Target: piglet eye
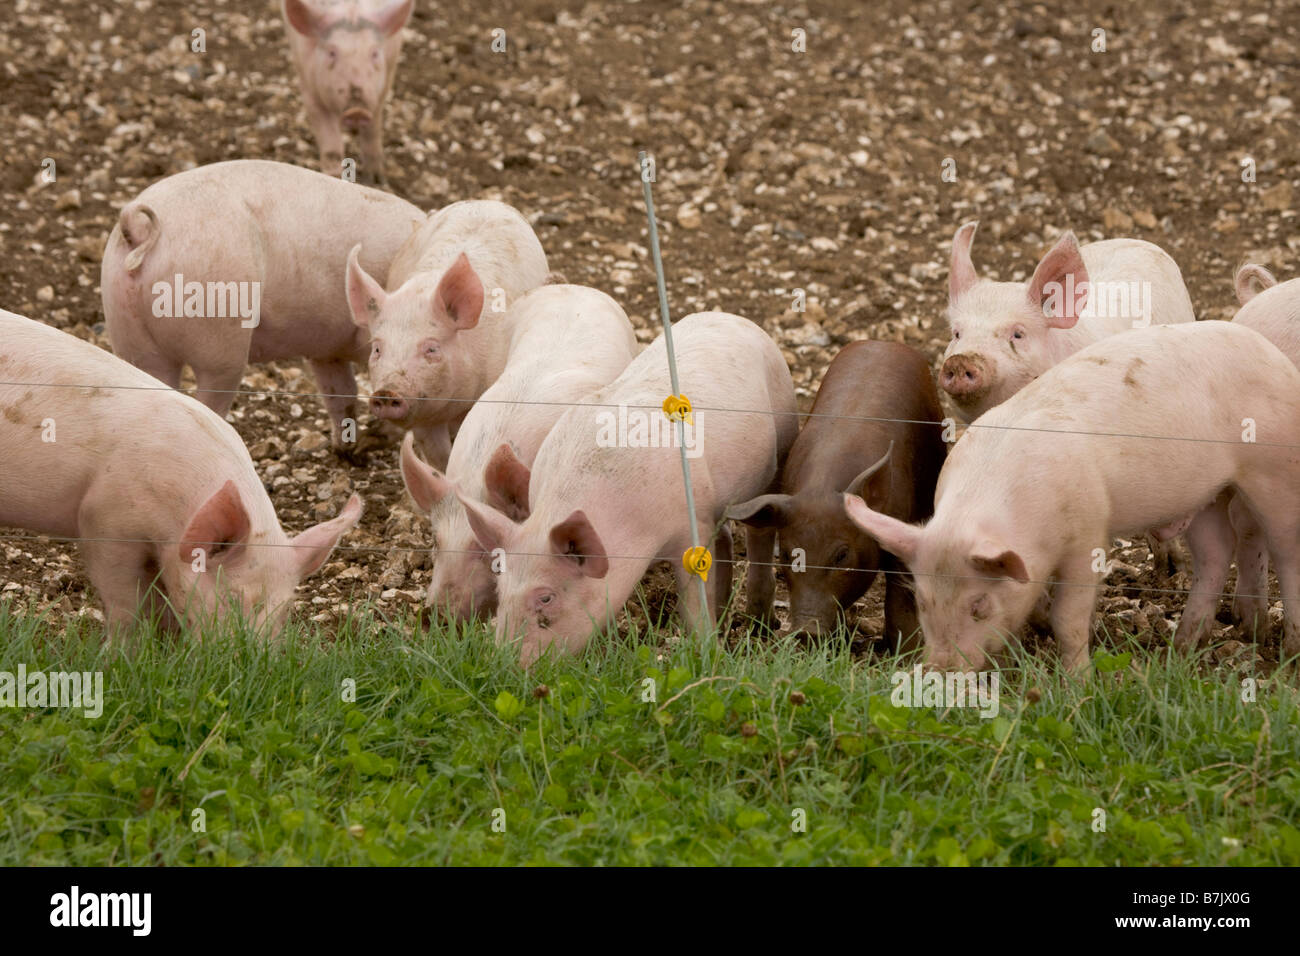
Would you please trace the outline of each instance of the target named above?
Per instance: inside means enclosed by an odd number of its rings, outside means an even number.
[[[954,330],[953,335],[954,340],[961,338],[961,334],[959,330]]]
[[[970,611],[972,619],[979,621],[986,619],[990,613],[989,600],[987,595],[981,595],[972,602]]]
[[[849,550],[847,546],[842,546],[835,552],[832,563],[837,566],[843,566],[846,562],[849,556]]]
[[[1019,340],[1024,338],[1024,332],[1020,329],[1016,329],[1013,333],[1013,339]]]
[[[554,593],[546,593],[540,597],[539,603],[543,606],[549,605],[554,599]]]

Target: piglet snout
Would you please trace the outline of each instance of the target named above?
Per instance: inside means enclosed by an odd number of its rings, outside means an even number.
[[[369,110],[361,107],[352,107],[342,114],[341,121],[343,128],[349,132],[357,132],[368,127],[372,121],[372,116]]]
[[[953,398],[962,401],[974,401],[986,393],[989,388],[988,376],[983,362],[979,357],[968,354],[958,354],[949,357],[943,364],[940,374],[940,386]]]
[[[925,669],[947,672],[956,671],[982,671],[988,664],[987,654],[979,650],[964,652],[955,647],[946,648],[928,647],[924,659]]]
[[[489,600],[477,595],[473,586],[468,584],[440,585],[437,595],[431,590],[428,601],[445,620],[451,623],[488,620],[496,609],[495,596]]]
[[[390,390],[385,389],[374,392],[370,399],[371,412],[375,417],[383,419],[402,419],[408,414],[409,405],[406,399],[395,394]]]

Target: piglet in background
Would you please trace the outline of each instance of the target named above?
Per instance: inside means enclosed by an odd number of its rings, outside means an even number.
[[[354,135],[359,143],[360,160],[355,181],[371,185],[386,185],[383,146],[383,118],[385,104],[392,86],[402,43],[401,32],[412,12],[414,0],[283,0],[282,9],[287,27],[291,53],[299,79],[308,120],[317,139],[321,172],[338,178],[342,170],[344,134]]]
[[[387,292],[361,261],[364,246],[354,248],[347,259],[347,298],[354,323],[370,341],[371,414],[415,432],[414,440],[430,463],[441,470],[447,468],[453,432],[478,398],[502,374],[517,330],[529,313],[511,311],[510,306],[518,297],[548,281],[547,258],[532,228],[514,208],[497,201],[474,200],[455,203],[431,214],[409,237],[387,272]]]
[[[556,652],[578,653],[616,617],[653,561],[668,560],[676,573],[679,607],[688,628],[704,628],[730,595],[732,550],[725,514],[729,505],[772,490],[778,467],[798,433],[793,381],[778,346],[756,324],[738,316],[712,311],[690,315],[673,324],[673,337],[681,390],[694,404],[694,424],[686,429],[686,447],[692,475],[696,513],[688,516],[676,425],[666,419],[661,406],[672,390],[663,335],[650,344],[615,381],[564,413],[544,441],[526,482],[530,513],[520,524],[498,509],[462,496],[474,534],[483,550],[503,549],[505,565],[498,579],[497,642],[517,642],[525,667],[553,646]],[[760,619],[771,616],[775,585],[771,565],[775,534],[767,528],[749,529],[748,611]],[[695,577],[682,566],[683,555],[692,544],[691,519],[704,546],[711,545],[715,557],[707,581],[710,607],[702,606]],[[517,501],[527,468],[502,456],[487,476],[488,495]]]
[[[970,252],[978,221],[965,223],[954,236],[950,272],[948,320],[952,336],[944,355],[939,384],[952,400],[961,420],[968,422],[1001,403],[1062,359],[1107,336],[1145,326],[1195,321],[1195,314],[1178,266],[1168,254],[1151,243],[1134,239],[1116,239],[1079,245],[1073,233],[1067,231],[1042,258],[1028,282],[1001,282],[978,277]]]
[[[1028,282],[1000,282],[978,277],[970,253],[978,221],[966,222],[954,236],[950,272],[948,321],[952,335],[938,379],[961,420],[968,422],[1004,401],[1062,359],[1110,335],[1148,326],[1195,321],[1195,313],[1176,261],[1156,245],[1137,239],[1115,239],[1079,245],[1073,232],[1066,232],[1039,262]],[[1173,545],[1147,536],[1158,581],[1167,581],[1175,569]]]
[[[27,528],[38,533],[78,539],[88,577],[104,606],[111,635],[124,636],[134,624],[156,618],[167,628],[236,612],[269,634],[278,632],[289,613],[296,584],[323,565],[340,537],[360,520],[362,501],[354,494],[338,517],[288,538],[238,433],[217,415],[185,394],[160,388],[150,376],[87,342],[29,319],[0,310],[0,380],[0,441],[5,449],[5,466],[0,471],[0,525]]]
[[[828,366],[810,415],[793,446],[782,471],[779,493],[763,495],[729,508],[728,515],[753,527],[769,528],[778,534],[781,566],[788,569],[792,630],[814,633],[832,632],[857,600],[868,591],[879,570],[885,572],[885,636],[889,648],[909,648],[918,629],[913,595],[903,566],[849,519],[843,508],[843,494],[861,496],[874,509],[906,522],[922,521],[932,514],[935,484],[946,453],[940,422],[943,415],[927,359],[915,350],[898,343],[863,341],[848,344]],[[795,551],[801,554],[804,570],[793,569]]]
[[[1217,513],[1216,550],[1223,562],[1216,575],[1226,581],[1228,570],[1226,563],[1229,550],[1234,551],[1238,572],[1232,608],[1233,622],[1249,637],[1268,631],[1268,585],[1269,551],[1263,529],[1239,497],[1234,495]],[[1235,274],[1235,286],[1240,308],[1232,323],[1252,329],[1265,337],[1300,368],[1300,278],[1279,284],[1274,276],[1261,266],[1246,263]],[[1183,631],[1183,647],[1189,647],[1198,642],[1205,632]]]
[[[1208,321],[1148,328],[1105,339],[1061,362],[973,424],[953,448],[940,475],[933,519],[922,528],[879,513],[855,495],[844,498],[848,515],[915,573],[917,603],[929,664],[941,669],[979,669],[1022,627],[1049,580],[1054,582],[1050,621],[1063,662],[1074,672],[1088,669],[1092,614],[1108,548],[1114,536],[1154,527],[1164,538],[1186,531],[1194,566],[1192,587],[1174,642],[1185,647],[1213,613],[1231,557],[1231,540],[1220,533],[1225,492],[1239,496],[1263,530],[1275,560],[1286,613],[1285,653],[1300,652],[1300,465],[1292,446],[1300,436],[1300,370],[1261,334],[1233,323]]]
[[[243,159],[200,167],[163,179],[125,205],[107,243],[101,269],[101,293],[108,337],[115,354],[174,388],[179,388],[183,366],[190,365],[197,380],[196,397],[223,418],[234,403],[247,363],[306,357],[332,422],[333,447],[340,453],[355,453],[356,385],[352,363],[366,360],[369,335],[352,322],[344,292],[349,249],[364,241],[368,268],[385,271],[424,213],[395,196],[288,164]]]
[[[404,483],[419,508],[430,515],[434,531],[433,572],[427,603],[454,621],[487,618],[496,608],[496,591],[491,556],[481,551],[457,494],[494,505],[515,522],[528,515],[528,472],[545,437],[563,413],[618,377],[633,359],[638,349],[634,331],[624,311],[606,293],[576,285],[548,285],[527,293],[511,307],[517,329],[503,373],[467,414],[455,438],[445,476],[416,457],[409,431],[402,445],[401,468]],[[498,492],[489,500],[485,476],[490,471]]]

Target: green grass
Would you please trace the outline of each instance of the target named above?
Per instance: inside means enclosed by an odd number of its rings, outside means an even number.
[[[145,640],[133,655],[101,648],[93,625],[64,632],[44,622],[13,618],[0,606],[0,670],[104,670],[104,715],[92,721],[79,711],[0,708],[0,864],[844,864],[1300,864],[1300,723],[1294,677],[1261,681],[1255,704],[1241,701],[1241,674],[1211,672],[1177,656],[1097,652],[1098,673],[1080,685],[1058,675],[1053,661],[1025,660],[1003,675],[1000,716],[983,721],[974,711],[894,708],[889,677],[901,663],[855,661],[842,649],[815,652],[767,643],[713,654],[707,668],[688,644],[659,661],[659,642],[633,636],[574,660],[544,661],[526,675],[482,634],[417,633],[364,616],[348,624],[332,646],[301,629],[276,651],[238,634],[198,641]],[[342,700],[346,679],[355,680],[356,702]],[[642,701],[646,680],[655,681],[656,703]],[[794,832],[795,810],[804,810],[807,832]],[[496,809],[504,810],[505,833],[492,830]],[[206,832],[195,831],[197,808],[204,810]]]

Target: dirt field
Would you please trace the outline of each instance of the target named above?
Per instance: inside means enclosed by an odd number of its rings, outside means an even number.
[[[673,317],[709,307],[735,311],[762,323],[782,344],[806,408],[832,355],[850,339],[900,339],[937,359],[947,341],[945,319],[948,243],[961,221],[982,219],[973,255],[983,274],[1020,279],[1064,228],[1086,239],[1131,235],[1161,244],[1181,265],[1200,319],[1231,317],[1233,267],[1250,258],[1289,278],[1299,249],[1292,195],[1300,181],[1295,106],[1300,10],[1296,3],[1010,4],[995,2],[608,2],[418,0],[388,111],[386,137],[390,189],[427,209],[466,197],[503,198],[532,220],[555,270],[615,295],[647,342],[656,334],[657,312],[635,156],[651,151]],[[121,205],[155,180],[201,163],[260,157],[314,167],[317,150],[305,121],[277,4],[271,0],[90,2],[18,0],[0,23],[0,119],[5,145],[0,173],[0,305],[104,345],[98,260]],[[419,600],[428,579],[427,526],[404,505],[394,439],[360,467],[338,461],[327,447],[327,421],[308,372],[284,364],[250,368],[243,387],[285,394],[239,400],[233,414],[289,531],[336,513],[353,489],[368,499],[363,524],[321,574],[301,589],[301,613],[328,623],[345,603],[369,594],[385,608]],[[69,547],[10,533],[0,540],[0,592],[16,606],[88,613],[96,605]],[[1161,633],[1182,602],[1169,594],[1111,591],[1102,601],[1102,623]],[[1149,565],[1111,580],[1152,585]],[[879,627],[879,597],[867,603],[864,633]],[[205,29],[207,53],[190,52],[192,29]],[[808,312],[791,312],[794,288],[808,291]],[[507,53],[490,51],[493,29],[506,30]],[[40,180],[44,158],[55,159],[57,182]],[[806,30],[806,53],[792,51],[793,30]],[[1257,181],[1243,183],[1241,162],[1253,158]],[[1220,653],[1236,661],[1251,650],[1231,643]],[[1095,29],[1105,30],[1106,52],[1093,52]],[[955,161],[956,182],[942,178],[945,159]],[[1142,547],[1125,554],[1131,565],[1146,560]]]

